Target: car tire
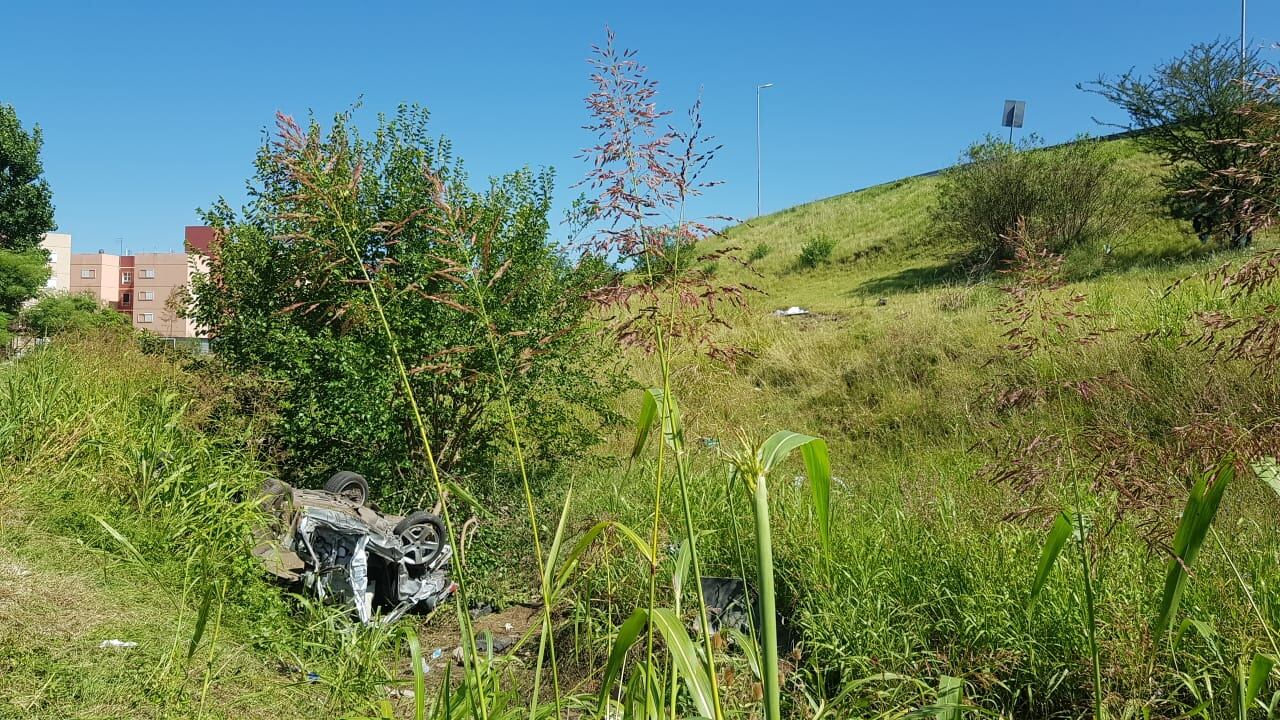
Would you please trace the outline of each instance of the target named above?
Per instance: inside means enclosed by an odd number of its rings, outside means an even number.
[[[368,498],[368,484],[364,477],[357,473],[349,471],[339,471],[330,477],[323,487],[325,491],[339,496],[359,506],[364,506]]]
[[[445,534],[443,524],[437,516],[420,510],[412,513],[397,524],[393,531],[404,547],[406,556],[416,564],[429,565],[435,561],[441,553],[445,543],[444,538]]]

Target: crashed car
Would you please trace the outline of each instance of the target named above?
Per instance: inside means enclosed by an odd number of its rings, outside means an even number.
[[[391,623],[413,609],[429,611],[457,591],[446,572],[453,550],[446,542],[442,522],[436,515],[419,510],[402,517],[384,513],[368,505],[368,484],[361,475],[346,470],[334,474],[321,490],[295,488],[276,479],[268,482],[261,502],[274,522],[261,533],[254,553],[268,571],[317,595],[323,601],[350,606],[362,623]]]

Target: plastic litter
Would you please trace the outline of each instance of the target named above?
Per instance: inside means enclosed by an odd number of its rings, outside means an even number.
[[[105,649],[108,648],[122,648],[124,649],[136,647],[139,643],[131,641],[125,641],[117,639],[108,639],[99,644],[99,648]]]
[[[793,316],[810,314],[810,311],[797,306],[792,306],[784,310],[782,309],[773,311],[775,316]]]

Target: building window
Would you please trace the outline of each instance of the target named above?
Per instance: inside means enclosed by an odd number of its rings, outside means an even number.
[[[83,279],[90,279],[95,278],[97,272],[93,269],[85,268],[80,270],[80,277]]]
[[[139,277],[143,279],[155,279],[155,269],[141,269],[139,272]]]
[[[49,259],[49,263],[52,264],[57,263],[58,259],[58,254],[54,251],[48,251]]]
[[[121,278],[121,282],[126,284],[131,283],[131,275],[132,275],[130,271],[122,271]]]
[[[46,282],[46,288],[51,289],[57,289],[57,276],[51,275]]]
[[[152,323],[154,320],[154,313],[137,313],[137,321],[140,323]]]
[[[144,290],[139,291],[139,301],[149,301],[154,300],[154,291]]]
[[[122,297],[122,304],[129,304],[131,301],[131,294],[126,292]]]

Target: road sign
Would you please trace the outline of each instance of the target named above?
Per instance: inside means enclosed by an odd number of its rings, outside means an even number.
[[[1025,111],[1025,101],[1009,100],[1005,100],[1004,109],[1002,119],[1002,126],[1012,128],[1022,128]]]

